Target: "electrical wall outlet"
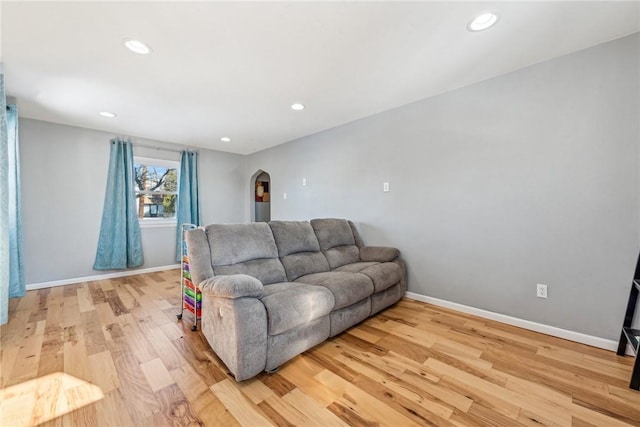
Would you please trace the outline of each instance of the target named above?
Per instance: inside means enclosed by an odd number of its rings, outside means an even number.
[[[537,291],[536,295],[538,298],[542,298],[546,299],[548,295],[547,290],[547,285],[541,284],[537,284]]]
[[[388,192],[390,191],[389,186],[389,182],[384,182],[383,185],[383,190],[384,192]]]

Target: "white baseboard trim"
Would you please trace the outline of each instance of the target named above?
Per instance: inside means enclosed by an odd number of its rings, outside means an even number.
[[[54,281],[26,284],[26,291],[66,285],[98,280],[102,280],[123,277],[156,272],[170,270],[180,268],[180,264],[173,264],[175,265],[170,265],[146,268],[108,273],[99,275],[87,276],[77,278],[73,278]]]
[[[411,299],[454,310],[518,327],[525,329],[568,340],[611,351],[616,351],[618,346],[618,342],[556,327],[485,310],[419,294],[411,292],[406,292],[405,297]],[[633,355],[630,344],[627,348],[627,355]]]

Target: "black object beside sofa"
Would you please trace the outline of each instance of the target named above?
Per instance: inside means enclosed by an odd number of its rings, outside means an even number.
[[[186,232],[192,280],[202,289],[202,331],[212,348],[239,382],[248,379],[263,371],[272,371],[295,356],[358,323],[401,299],[406,290],[406,268],[397,248],[364,246],[352,222],[341,219],[315,219],[310,221],[274,221],[267,223],[235,224],[214,224]]]

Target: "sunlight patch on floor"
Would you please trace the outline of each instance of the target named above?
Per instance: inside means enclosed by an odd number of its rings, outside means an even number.
[[[5,388],[0,391],[0,425],[17,427],[26,426],[33,426],[53,419],[104,398],[102,390],[97,386],[62,372],[57,372]]]

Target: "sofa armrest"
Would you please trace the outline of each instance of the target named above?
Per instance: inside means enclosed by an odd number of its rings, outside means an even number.
[[[268,326],[266,309],[261,300],[253,296],[262,295],[262,283],[254,278],[244,275],[220,275],[201,283],[202,289],[202,311],[201,324],[202,332],[213,350],[235,377],[237,381],[248,379],[263,371],[266,367]]]
[[[361,261],[365,261],[388,262],[392,261],[398,257],[400,252],[397,248],[388,247],[366,246],[361,248],[360,249],[360,255]]]
[[[215,276],[205,280],[199,285],[203,293],[215,297],[234,299],[246,297],[260,298],[263,294],[263,284],[257,279],[251,276],[243,274],[234,274],[232,275],[227,275]]]

